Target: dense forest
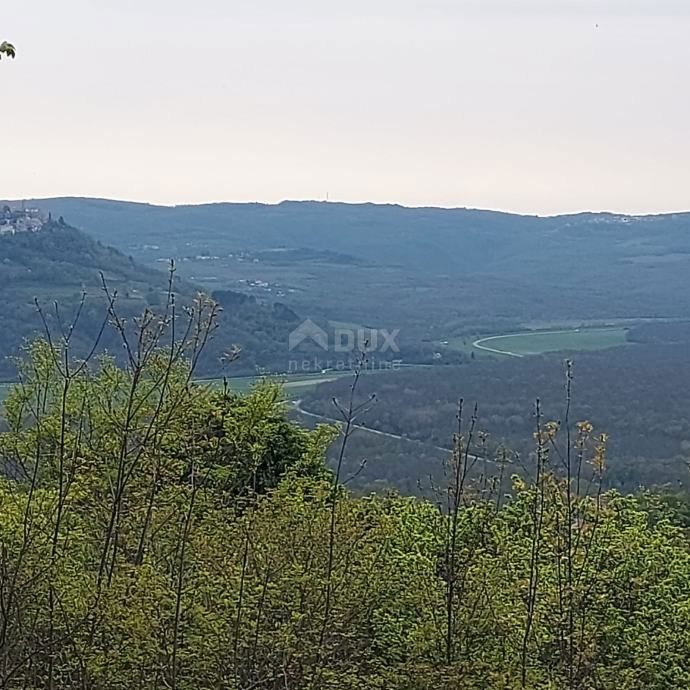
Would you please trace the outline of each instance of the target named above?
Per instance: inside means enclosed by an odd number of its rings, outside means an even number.
[[[573,411],[579,418],[587,419],[606,430],[610,438],[610,465],[606,481],[609,487],[631,492],[642,486],[687,486],[690,451],[690,372],[687,366],[687,324],[663,324],[632,329],[629,338],[651,341],[603,351],[573,353],[566,355],[574,360]],[[410,369],[363,378],[361,389],[364,394],[376,393],[377,403],[361,420],[365,426],[434,446],[449,447],[458,399],[478,404],[478,427],[488,434],[486,444],[491,457],[506,447],[516,454],[518,463],[533,451],[530,441],[534,426],[534,403],[539,397],[544,414],[555,421],[564,419],[564,354],[519,358],[486,358],[461,366]],[[386,438],[359,431],[361,453],[369,459],[366,471],[358,478],[361,487],[385,485],[409,488],[435,471],[424,456],[438,454],[431,448],[408,443],[397,444]],[[330,418],[335,416],[332,398],[341,396],[347,388],[345,380],[325,384],[303,396],[302,407]]]
[[[265,381],[247,395],[193,383],[194,366],[215,325],[215,304],[200,300],[187,315],[189,326],[169,335],[173,319],[169,309],[154,320],[142,317],[134,334],[121,326],[116,303],[109,306],[109,325],[127,353],[122,367],[109,358],[70,359],[71,335],[34,343],[21,367],[21,378],[5,403],[6,428],[0,438],[0,683],[1,688],[176,689],[435,689],[591,688],[623,690],[685,688],[690,684],[690,554],[686,537],[687,507],[648,492],[626,496],[605,489],[608,460],[608,436],[570,410],[558,426],[537,406],[532,423],[530,473],[515,474],[507,457],[480,472],[471,450],[484,442],[473,406],[456,406],[449,451],[430,499],[423,500],[388,492],[358,496],[349,492],[348,446],[359,417],[374,404],[358,368],[335,400],[342,423],[307,430],[289,421],[279,387]],[[325,464],[326,449],[335,442],[336,463]],[[564,399],[571,399],[573,379],[568,369]]]

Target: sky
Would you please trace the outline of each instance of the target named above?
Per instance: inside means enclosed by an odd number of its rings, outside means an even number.
[[[687,85],[690,60],[690,1],[681,0],[110,0],[4,0],[0,5],[0,38],[16,45],[17,60],[0,60],[0,199],[68,195],[106,197],[168,204],[219,201],[279,201],[285,199],[321,199],[485,208],[543,214],[587,210],[647,213],[690,209],[690,90]]]

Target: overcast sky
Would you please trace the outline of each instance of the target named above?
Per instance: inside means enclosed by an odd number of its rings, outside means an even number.
[[[590,209],[638,212],[690,209],[690,0],[116,0],[4,0],[0,6],[0,39],[14,42],[19,57],[0,61],[0,198],[63,195],[95,196],[167,203],[239,200],[321,199],[490,208],[542,213]]]

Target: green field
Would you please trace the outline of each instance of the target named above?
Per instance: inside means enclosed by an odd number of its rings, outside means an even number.
[[[552,331],[544,331],[502,335],[483,338],[476,340],[471,344],[474,350],[486,354],[500,355],[518,357],[563,351],[588,351],[605,349],[625,345],[627,329],[620,327],[610,327],[606,328],[586,328]]]
[[[353,372],[345,371],[334,371],[325,373],[283,374],[278,374],[265,377],[258,376],[254,377],[244,377],[228,378],[228,385],[232,391],[240,393],[247,392],[252,386],[263,378],[267,378],[282,383],[286,394],[290,398],[295,398],[305,391],[313,388],[322,383],[330,382],[345,376],[351,376]],[[214,386],[222,386],[222,379],[205,379],[197,382],[202,383],[206,382]]]
[[[606,328],[587,328],[553,331],[538,331],[513,334],[490,336],[475,340],[471,338],[456,338],[447,342],[447,347],[469,353],[473,352],[479,356],[504,356],[521,357],[549,352],[599,350],[626,344],[626,327],[608,327]],[[287,397],[294,398],[322,383],[330,382],[353,374],[349,371],[331,371],[323,373],[286,374],[267,377],[283,383]],[[250,377],[229,377],[228,382],[231,389],[236,392],[246,392],[263,376]],[[4,399],[12,383],[0,383],[0,402]],[[222,379],[201,380],[217,386],[222,385]]]
[[[254,384],[265,378],[281,383],[288,398],[293,399],[297,398],[305,392],[314,388],[320,384],[330,382],[343,377],[349,377],[353,376],[353,371],[329,371],[324,373],[280,374],[265,376],[231,377],[227,379],[229,388],[236,393],[243,393],[249,391]],[[195,382],[202,384],[206,384],[218,387],[222,386],[224,379],[216,378],[210,379],[200,379]],[[0,402],[2,402],[13,384],[0,382]],[[368,375],[387,371],[383,369],[364,373]]]

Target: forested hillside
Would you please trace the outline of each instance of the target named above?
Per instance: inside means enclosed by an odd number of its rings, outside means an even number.
[[[426,690],[596,688],[603,690],[680,690],[690,685],[690,562],[684,509],[651,494],[626,497],[602,490],[608,463],[606,434],[574,416],[559,426],[536,414],[530,471],[520,479],[505,462],[478,476],[470,450],[478,431],[471,407],[461,409],[441,479],[430,502],[384,493],[357,498],[346,490],[352,475],[345,469],[351,424],[368,397],[355,374],[339,403],[343,413],[339,460],[330,471],[324,464],[325,449],[338,433],[327,425],[310,432],[288,422],[279,389],[264,383],[246,396],[193,384],[193,365],[185,357],[213,326],[214,305],[199,302],[188,315],[187,336],[164,337],[156,322],[141,322],[135,334],[110,326],[132,356],[122,368],[104,360],[70,361],[69,352],[37,341],[24,361],[22,380],[5,404],[7,428],[0,436],[0,680],[3,688],[238,690]]]
[[[44,319],[55,328],[68,327],[78,312],[80,325],[74,332],[73,347],[83,355],[89,350],[102,327],[106,300],[103,279],[112,296],[117,294],[118,309],[126,320],[140,315],[146,307],[159,312],[165,307],[169,279],[165,264],[158,264],[161,270],[146,266],[61,221],[50,221],[40,231],[0,234],[0,376],[11,380],[17,372],[11,359],[17,355],[25,339],[44,333]],[[217,329],[200,364],[200,373],[217,375],[225,371],[220,359],[237,345],[243,354],[233,365],[231,374],[254,373],[258,367],[281,371],[286,370],[288,334],[301,322],[297,314],[279,303],[261,304],[255,298],[228,291],[218,291],[215,296],[222,310]],[[176,280],[176,291],[181,301],[180,307],[188,306],[202,288],[187,281]],[[100,344],[119,355],[122,348],[105,337]],[[36,299],[43,312],[41,317],[37,308]]]
[[[18,0],[0,4],[0,64],[0,196],[0,259],[0,690],[690,690],[690,95],[690,0],[356,0],[166,1]]]
[[[169,207],[95,199],[57,198],[29,201],[38,207],[72,218],[77,225],[118,247],[157,243],[178,252],[193,243],[213,241],[249,250],[277,248],[308,248],[339,252],[375,262],[450,273],[506,271],[513,275],[530,274],[545,255],[558,263],[572,261],[578,247],[587,246],[592,255],[573,270],[595,270],[616,257],[621,264],[653,265],[682,262],[683,256],[690,254],[690,241],[686,231],[690,223],[690,213],[652,216],[627,216],[603,213],[587,213],[565,216],[541,217],[468,209],[411,208],[395,205],[353,204],[287,201],[277,205],[224,203]],[[551,274],[555,267],[543,266]]]
[[[399,443],[361,430],[356,437],[361,454],[369,459],[366,469],[358,476],[359,487],[396,486],[416,493],[418,481],[426,482],[434,467],[428,463],[439,453],[429,446],[448,447],[454,429],[457,402],[462,397],[468,405],[478,404],[477,428],[488,434],[484,441],[492,459],[504,447],[517,454],[516,467],[529,458],[535,422],[534,411],[535,399],[540,399],[544,415],[560,421],[565,415],[564,364],[566,357],[574,359],[572,413],[608,431],[610,458],[606,480],[607,486],[633,492],[642,486],[689,487],[688,464],[690,456],[690,370],[687,365],[688,341],[685,323],[635,328],[628,337],[645,342],[598,352],[566,353],[531,357],[495,359],[490,357],[461,366],[403,370],[395,373],[362,378],[361,389],[364,394],[376,393],[377,403],[360,421],[369,428],[404,437],[418,443]],[[348,382],[339,380],[303,394],[302,408],[330,417],[338,417],[331,398],[345,394]]]
[[[213,288],[233,288],[259,296],[278,295],[300,314],[400,328],[409,334],[444,337],[473,328],[508,329],[536,320],[650,317],[690,317],[690,301],[685,284],[690,265],[690,214],[635,217],[604,213],[549,217],[525,216],[467,209],[407,208],[393,205],[286,202],[276,205],[231,203],[168,207],[92,199],[60,198],[30,202],[65,217],[95,237],[150,265],[174,257],[180,260],[180,274]],[[340,258],[337,263],[323,252],[336,252]],[[289,253],[266,250],[295,250]]]

